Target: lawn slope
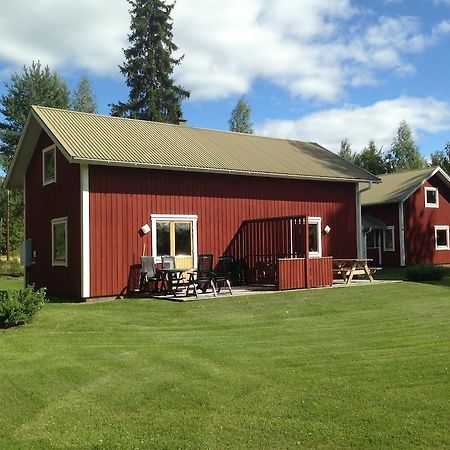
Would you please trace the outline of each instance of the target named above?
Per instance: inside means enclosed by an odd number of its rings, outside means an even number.
[[[98,304],[47,304],[32,324],[19,328],[0,331],[0,448],[263,448],[373,448],[388,447],[411,448],[450,448],[449,412],[450,289],[444,286],[401,283],[395,284],[319,290],[200,301],[184,304],[144,299],[123,300]]]

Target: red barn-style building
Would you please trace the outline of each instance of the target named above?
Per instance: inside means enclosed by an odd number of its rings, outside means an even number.
[[[373,259],[375,264],[386,266],[401,266],[427,263],[438,264],[450,264],[450,238],[449,234],[450,218],[450,178],[440,167],[432,167],[423,169],[407,171],[378,176],[383,182],[361,193],[363,231],[367,257]]]
[[[168,253],[175,255],[181,267],[194,267],[197,254],[212,253],[216,259],[231,246],[243,222],[252,219],[300,215],[309,215],[311,256],[357,257],[361,223],[358,184],[362,182],[379,182],[378,178],[350,164],[317,144],[98,115],[41,107],[32,107],[7,178],[8,188],[23,188],[25,201],[25,234],[32,256],[31,264],[27,269],[27,282],[46,287],[50,293],[83,298],[118,295],[126,289],[131,266],[138,264],[143,253],[157,256]],[[144,236],[139,231],[147,223],[152,231]]]

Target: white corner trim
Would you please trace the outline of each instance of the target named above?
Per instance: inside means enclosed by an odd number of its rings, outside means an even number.
[[[405,246],[405,234],[404,211],[404,203],[400,201],[399,206],[399,242],[400,262],[400,266],[404,267],[406,265]]]
[[[197,268],[198,251],[197,248],[197,229],[198,215],[184,215],[162,214],[150,214],[151,224],[151,232],[152,254],[155,258],[155,262],[161,262],[161,258],[157,254],[156,227],[157,221],[175,221],[192,222],[192,227],[193,239],[192,243],[193,249],[193,262],[194,268]]]
[[[362,226],[362,220],[361,215],[362,217],[361,206],[361,193],[359,190],[359,185],[355,183],[356,211],[356,233],[357,255],[358,258],[364,258],[363,252],[363,248],[362,241],[363,240],[362,233],[363,233]],[[371,187],[371,183],[368,188],[363,190],[369,190]],[[364,241],[366,238],[364,235]],[[364,247],[364,253],[366,250]]]
[[[90,214],[89,191],[89,166],[86,164],[80,164],[80,188],[81,210],[81,288],[81,296],[84,298],[90,298]]]

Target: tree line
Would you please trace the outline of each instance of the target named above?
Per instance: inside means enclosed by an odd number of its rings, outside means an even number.
[[[353,152],[348,138],[344,138],[341,142],[338,154],[346,160],[376,175],[423,168],[430,166],[441,166],[445,171],[450,173],[450,142],[447,143],[444,149],[431,154],[431,164],[428,163],[426,159],[421,153],[420,149],[415,140],[411,130],[407,122],[403,120],[400,123],[390,148],[384,152],[382,146],[378,147],[373,139],[369,140],[368,145],[359,152]]]

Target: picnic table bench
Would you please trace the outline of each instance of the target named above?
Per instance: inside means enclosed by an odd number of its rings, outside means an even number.
[[[364,275],[368,278],[370,282],[373,282],[374,280],[372,275],[378,270],[382,269],[379,267],[369,267],[368,264],[373,259],[365,259],[361,258],[351,259],[333,259],[333,274],[334,278],[342,278],[345,282],[345,284],[350,284],[352,280],[355,275]]]

